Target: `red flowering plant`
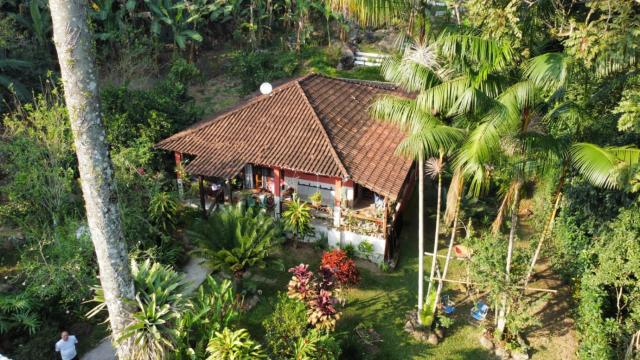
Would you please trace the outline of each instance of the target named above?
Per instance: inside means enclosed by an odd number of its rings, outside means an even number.
[[[320,268],[317,279],[306,264],[301,264],[290,269],[289,270],[293,275],[288,285],[288,297],[303,301],[307,305],[308,322],[319,330],[332,331],[335,327],[336,321],[340,318],[340,314],[336,306],[338,302],[332,292],[334,285],[334,274],[329,268]]]
[[[327,268],[332,271],[335,278],[341,287],[346,287],[357,284],[360,280],[360,276],[354,261],[347,256],[346,252],[341,249],[335,249],[328,252],[324,252],[322,257],[321,266],[323,268]]]
[[[288,296],[291,298],[295,298],[305,302],[311,299],[316,291],[316,284],[313,277],[313,272],[309,271],[307,264],[301,264],[287,270],[294,274],[288,285]]]
[[[332,331],[335,329],[336,322],[340,317],[340,312],[335,308],[336,301],[331,292],[326,290],[320,289],[318,293],[308,303],[309,308],[308,310],[309,322],[319,330]]]

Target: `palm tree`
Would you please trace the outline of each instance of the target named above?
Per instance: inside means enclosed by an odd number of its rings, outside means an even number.
[[[104,128],[102,123],[98,90],[98,75],[95,63],[95,53],[87,13],[86,2],[78,0],[50,0],[50,7],[54,37],[64,88],[65,98],[74,139],[87,219],[92,241],[95,249],[106,306],[108,310],[113,339],[119,338],[130,320],[130,312],[135,293],[133,280],[130,273],[128,253],[122,230],[113,175],[113,167],[109,156]],[[115,345],[118,359],[126,359],[130,353],[130,342],[119,342]]]
[[[284,222],[285,229],[293,233],[294,247],[297,242],[298,238],[304,241],[304,237],[312,231],[310,224],[311,218],[310,209],[307,204],[297,197],[287,204],[287,208],[282,215]]]
[[[437,310],[441,292],[445,281],[451,259],[452,250],[454,245],[457,233],[459,212],[461,204],[464,187],[464,175],[460,167],[457,167],[452,178],[448,195],[447,203],[449,208],[453,209],[451,214],[452,224],[451,233],[444,267],[439,279],[432,311],[435,314]]]
[[[552,231],[554,222],[562,197],[562,191],[569,166],[573,166],[591,183],[596,186],[608,188],[616,188],[628,191],[640,191],[640,173],[637,168],[639,150],[632,147],[613,147],[605,148],[589,143],[577,143],[557,150],[562,169],[556,188],[552,209],[546,222],[535,251],[524,279],[524,287],[525,291],[544,242]],[[567,83],[573,78],[575,65],[570,57],[563,53],[545,53],[530,60],[527,64],[525,70],[525,75],[538,86],[550,92],[549,98],[557,98],[559,102],[546,117],[555,117],[566,116],[575,118],[581,116],[582,110],[578,105],[570,102],[562,102],[562,92]],[[605,76],[625,67],[614,62],[606,66],[598,65],[596,73],[600,76]]]
[[[251,208],[245,209],[239,205],[222,208],[207,220],[201,219],[195,223],[193,228],[187,231],[189,235],[200,248],[193,252],[202,257],[209,267],[215,271],[225,271],[233,275],[235,287],[237,292],[245,272],[252,267],[264,268],[270,261],[270,257],[275,246],[281,239],[274,219],[262,211]]]
[[[424,292],[423,288],[424,278],[424,158],[429,155],[437,153],[442,149],[448,149],[462,139],[463,133],[458,129],[446,125],[434,115],[431,108],[421,107],[416,100],[392,95],[386,95],[381,97],[372,105],[371,110],[373,116],[378,119],[396,125],[408,135],[399,145],[396,151],[402,155],[416,160],[418,165],[419,217],[418,240],[419,263],[418,278],[418,313],[423,311]],[[441,81],[446,73],[440,66],[433,46],[418,43],[407,46],[402,57],[392,57],[383,65],[382,72],[386,79],[395,83],[408,92],[422,91]]]
[[[438,158],[433,157],[428,160],[426,166],[427,169],[426,174],[433,179],[438,178],[437,196],[436,219],[435,226],[434,243],[431,268],[427,294],[427,299],[431,292],[437,264],[437,255],[439,239],[440,223],[442,185],[442,174],[444,170],[444,153],[442,150]]]

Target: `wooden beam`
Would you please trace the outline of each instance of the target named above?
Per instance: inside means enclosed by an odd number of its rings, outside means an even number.
[[[459,280],[443,279],[434,276],[434,279],[438,281],[442,281],[446,282],[462,284],[467,285],[482,286],[483,284]],[[536,288],[532,287],[528,287],[524,290],[527,291],[532,291],[545,292],[554,293],[554,294],[558,292],[557,290],[549,289]],[[520,286],[516,288],[523,289],[525,288],[521,286]]]
[[[466,258],[452,257],[452,259],[463,261],[471,260],[469,259],[471,258]],[[427,252],[425,252],[424,255],[429,256],[433,256],[433,253]],[[445,257],[447,256],[438,254],[437,257],[442,258],[447,258]]]

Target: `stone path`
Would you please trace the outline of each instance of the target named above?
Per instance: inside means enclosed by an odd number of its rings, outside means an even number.
[[[191,258],[187,265],[183,268],[183,272],[188,283],[186,293],[190,293],[196,290],[201,283],[205,280],[210,271],[201,264],[202,259],[196,258]],[[115,351],[111,343],[110,336],[102,341],[97,346],[81,357],[81,360],[115,360]]]

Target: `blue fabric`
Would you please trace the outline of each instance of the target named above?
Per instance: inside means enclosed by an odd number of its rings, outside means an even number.
[[[484,303],[483,301],[479,301],[472,309],[471,312],[471,316],[475,319],[479,321],[483,321],[485,319],[489,309],[489,306]]]

